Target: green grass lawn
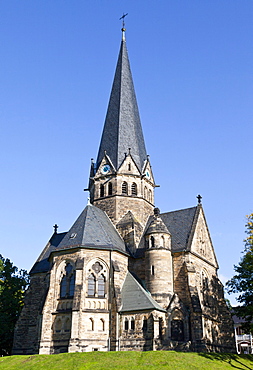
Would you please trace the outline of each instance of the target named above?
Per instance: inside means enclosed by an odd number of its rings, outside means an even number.
[[[128,370],[132,369],[137,370],[163,370],[167,369],[178,370],[184,369],[191,370],[224,370],[228,369],[233,370],[253,370],[253,355],[240,355],[226,354],[204,353],[186,353],[170,351],[142,352],[129,351],[127,352],[96,352],[50,355],[14,356],[0,358],[0,370],[14,370],[18,369],[31,370],[83,370],[108,370],[113,369]]]

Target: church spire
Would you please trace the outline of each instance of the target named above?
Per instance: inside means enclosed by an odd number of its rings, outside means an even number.
[[[118,170],[125,157],[125,153],[131,148],[131,154],[140,171],[142,171],[144,163],[147,157],[144,139],[140,119],[130,67],[125,39],[125,29],[123,26],[122,31],[122,40],[115,74],[105,121],[104,127],[97,158],[97,168],[98,168],[105,154],[105,152],[112,162],[116,170]]]

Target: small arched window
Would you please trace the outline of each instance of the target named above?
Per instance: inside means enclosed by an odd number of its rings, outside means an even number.
[[[100,319],[101,330],[104,331],[105,331],[105,321],[102,319]]]
[[[155,248],[155,240],[153,236],[152,235],[150,239],[151,243],[151,248]]]
[[[153,203],[152,202],[152,192],[149,188],[148,194],[148,198],[149,202]]]
[[[127,318],[126,317],[124,324],[124,329],[126,332],[129,328],[129,322]]]
[[[100,297],[104,297],[105,295],[105,279],[103,275],[100,275],[98,278],[98,296]]]
[[[67,318],[64,324],[64,331],[66,332],[70,332],[71,328],[71,320],[68,318]]]
[[[55,328],[55,332],[57,333],[61,332],[62,328],[62,322],[60,318],[56,319],[54,327]]]
[[[128,186],[127,182],[124,181],[122,184],[122,194],[128,194]]]
[[[145,185],[144,190],[144,198],[147,199],[147,187]]]
[[[165,248],[165,239],[163,235],[161,237],[161,247],[164,248]]]
[[[135,321],[133,317],[131,320],[131,330],[135,330]]]
[[[131,190],[132,195],[135,195],[136,197],[137,193],[137,184],[136,183],[132,183]]]
[[[143,323],[142,329],[144,333],[145,332],[146,332],[148,327],[148,323],[147,318],[144,318]]]
[[[100,186],[100,197],[104,197],[105,193],[104,185],[102,183]]]
[[[111,181],[108,185],[108,195],[112,195],[113,191],[112,190],[112,184]]]
[[[60,297],[63,298],[71,298],[74,296],[75,284],[75,271],[73,267],[70,263],[68,263],[65,268],[65,273],[63,277],[62,278],[60,285]]]
[[[88,296],[95,296],[95,276],[92,274],[90,274],[88,278]]]
[[[90,330],[93,331],[94,331],[94,321],[91,317],[89,320],[90,326]]]
[[[131,163],[129,163],[128,166],[128,171],[131,171]]]

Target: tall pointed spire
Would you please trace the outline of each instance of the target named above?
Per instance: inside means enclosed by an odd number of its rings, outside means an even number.
[[[117,171],[125,157],[125,153],[129,153],[129,147],[131,150],[131,154],[140,171],[143,169],[144,162],[147,157],[144,139],[138,109],[130,67],[125,39],[125,30],[123,27],[122,32],[122,40],[115,74],[112,88],[107,112],[104,127],[97,158],[97,169],[100,164],[106,152]]]

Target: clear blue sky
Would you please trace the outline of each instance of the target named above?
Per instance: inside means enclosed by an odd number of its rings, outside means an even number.
[[[125,0],[9,0],[0,2],[0,49],[1,195],[1,254],[11,259],[17,267],[29,270],[52,234],[54,223],[59,224],[59,231],[67,231],[87,203],[87,193],[82,192],[87,185],[91,157],[96,157],[120,44],[121,28],[120,16],[126,11],[127,45],[146,143],[156,180],[161,187],[156,190],[156,204],[163,212],[195,206],[199,192],[203,197],[203,205],[220,267],[220,275],[223,281],[233,276],[233,265],[238,263],[243,247],[245,215],[253,212],[252,194],[253,184],[252,158],[253,114],[253,0]]]

